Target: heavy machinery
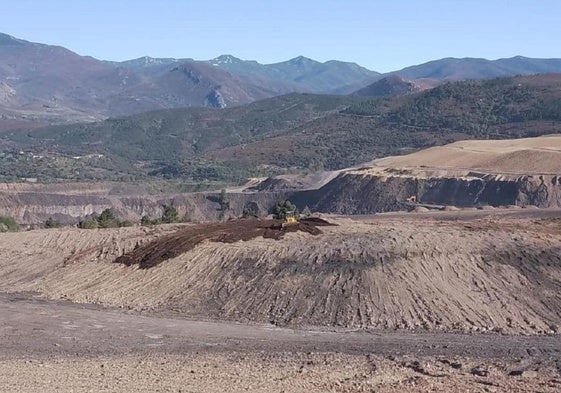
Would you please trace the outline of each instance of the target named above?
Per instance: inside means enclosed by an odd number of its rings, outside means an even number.
[[[287,211],[284,219],[282,225],[283,228],[287,226],[294,225],[298,223],[298,219],[297,219],[295,211]]]

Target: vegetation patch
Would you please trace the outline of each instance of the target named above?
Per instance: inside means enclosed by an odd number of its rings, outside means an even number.
[[[80,222],[78,226],[83,229],[113,228],[131,226],[132,223],[118,219],[113,209],[105,209],[101,214],[95,215],[88,219]]]
[[[18,223],[17,223],[13,217],[4,216],[0,216],[0,232],[12,232],[19,231],[20,228]]]

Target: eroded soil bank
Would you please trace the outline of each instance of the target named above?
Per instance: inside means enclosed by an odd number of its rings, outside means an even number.
[[[321,233],[288,232],[279,240],[261,237],[265,229],[243,220],[228,224],[233,232],[225,233],[224,228],[208,232],[214,224],[128,228],[101,230],[55,229],[0,235],[0,291],[36,291],[52,299],[63,298],[79,302],[158,312],[173,312],[180,316],[275,324],[279,326],[337,326],[362,329],[373,328],[442,331],[554,334],[561,328],[561,225],[559,219],[518,218],[490,214],[476,219],[454,221],[437,219],[417,220],[404,215],[387,219],[365,219],[358,221],[342,218],[328,219],[338,226],[321,226]],[[125,255],[131,257],[154,249],[161,260],[149,269],[117,263]],[[190,245],[166,254],[165,244],[171,238]],[[257,234],[246,239],[244,233]]]

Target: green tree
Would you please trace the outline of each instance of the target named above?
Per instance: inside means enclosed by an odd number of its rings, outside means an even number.
[[[113,209],[109,208],[107,209],[106,209],[101,213],[97,219],[99,229],[100,228],[113,228],[118,227],[120,226],[120,222],[117,218]]]
[[[79,222],[78,227],[82,229],[95,229],[99,228],[99,225],[97,219],[87,219],[89,220],[84,220]]]
[[[123,226],[123,222],[118,219],[113,209],[109,208],[103,211],[99,216],[93,215],[88,219],[81,221],[78,225],[79,228],[85,229],[108,228],[114,228],[118,227]]]
[[[179,215],[177,209],[171,204],[167,204],[163,205],[163,213],[161,219],[162,223],[175,223],[179,221]]]
[[[275,209],[275,218],[284,220],[289,212],[293,212],[296,216],[298,212],[296,206],[293,204],[288,200],[283,200],[278,203]]]

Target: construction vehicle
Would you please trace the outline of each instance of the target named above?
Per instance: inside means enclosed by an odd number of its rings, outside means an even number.
[[[283,221],[282,226],[283,228],[288,226],[297,224],[298,222],[298,220],[296,216],[296,212],[294,211],[286,211],[285,217]]]

